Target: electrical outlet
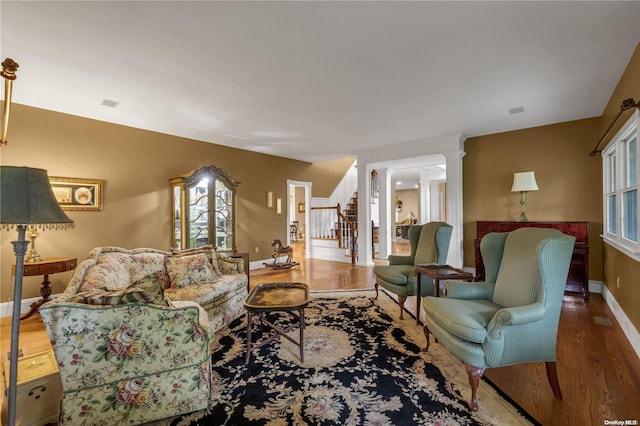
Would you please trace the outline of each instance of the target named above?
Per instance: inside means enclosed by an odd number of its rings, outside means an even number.
[[[258,245],[257,247],[256,245],[255,249],[255,253],[259,253],[260,250]]]

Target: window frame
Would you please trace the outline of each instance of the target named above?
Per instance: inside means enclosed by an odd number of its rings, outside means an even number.
[[[623,206],[625,193],[629,191],[640,192],[640,183],[637,178],[640,171],[640,159],[637,153],[640,125],[640,111],[636,108],[630,117],[602,151],[603,194],[603,241],[635,260],[640,262],[640,237],[637,233],[637,229],[640,222],[640,204],[636,197],[635,216],[636,242],[625,237],[625,220]],[[629,157],[628,142],[635,137],[636,155],[635,164],[630,164]],[[629,172],[635,166],[636,185],[630,185],[628,180]],[[611,217],[609,199],[615,196],[615,218]],[[611,232],[610,221],[615,220],[614,232]]]

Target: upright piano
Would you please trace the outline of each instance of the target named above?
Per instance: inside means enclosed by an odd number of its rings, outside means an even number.
[[[480,242],[483,236],[491,232],[509,232],[519,228],[526,227],[553,228],[557,229],[564,233],[575,237],[576,239],[567,280],[565,291],[582,293],[583,297],[586,301],[589,297],[588,276],[589,278],[588,261],[588,222],[525,222],[479,221],[477,224],[477,235],[474,243],[475,249],[476,277],[476,281],[483,281],[485,277],[485,271],[480,249]]]

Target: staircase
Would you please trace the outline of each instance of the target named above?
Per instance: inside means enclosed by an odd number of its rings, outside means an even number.
[[[356,224],[356,230],[357,228],[358,203],[358,194],[359,193],[355,192],[347,205],[347,208],[343,210],[343,214],[349,221]]]
[[[313,249],[314,257],[328,260],[349,261],[355,264],[357,253],[356,245],[357,237],[357,192],[352,196],[347,204],[347,209],[341,210],[340,204],[335,206],[317,207],[312,207],[311,212],[311,222],[312,228],[310,236]]]

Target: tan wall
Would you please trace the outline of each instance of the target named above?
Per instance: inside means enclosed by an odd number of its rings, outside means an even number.
[[[601,117],[468,139],[465,143],[466,156],[463,161],[464,219],[464,265],[475,266],[473,242],[476,234],[475,222],[479,220],[514,220],[519,214],[519,194],[510,194],[513,172],[535,170],[540,190],[528,194],[527,216],[532,220],[589,221],[589,279],[603,281],[636,329],[640,330],[640,268],[640,263],[602,242],[600,235],[602,231],[602,160],[600,155],[589,155],[618,113],[623,100],[630,98],[640,101],[640,43],[629,62]],[[612,128],[600,148],[604,147],[631,114],[631,110],[624,113]]]
[[[640,330],[640,288],[640,263],[634,260],[615,249],[605,244],[604,269],[604,283],[617,301],[637,330]],[[633,98],[637,103],[640,99],[640,44],[639,44],[616,88],[603,114],[603,120],[601,128],[602,135],[615,118],[624,99]],[[633,110],[629,110],[622,115],[608,134],[601,148],[604,147],[626,121]],[[595,158],[601,159],[599,155]]]
[[[417,189],[412,189],[410,190],[400,190],[396,191],[396,195],[398,199],[403,201],[401,212],[398,212],[398,221],[401,222],[407,218],[410,212],[413,212],[415,217],[419,219],[419,193]],[[393,213],[392,217],[395,217],[395,203],[393,209]]]
[[[270,257],[272,239],[278,238],[285,242],[289,231],[285,215],[275,215],[275,209],[266,209],[266,191],[271,190],[286,202],[286,179],[312,182],[313,196],[328,197],[353,163],[350,158],[313,164],[216,145],[107,123],[25,106],[14,103],[8,137],[9,145],[0,149],[0,164],[44,168],[52,176],[104,179],[104,209],[100,212],[67,212],[75,222],[75,229],[66,231],[43,231],[37,241],[38,252],[44,257],[75,256],[80,262],[95,246],[149,247],[167,250],[170,245],[170,200],[169,179],[209,164],[225,169],[240,183],[237,194],[237,243],[239,251],[249,252],[252,261]],[[17,231],[0,231],[0,302],[11,300],[10,267],[15,258],[10,242],[17,237]],[[23,298],[37,297],[42,277],[27,277],[24,282]],[[62,292],[72,273],[50,275],[54,293]],[[255,254],[255,247],[261,251]]]
[[[593,118],[467,139],[465,146],[466,155],[463,160],[464,266],[475,266],[474,251],[474,241],[476,237],[476,221],[504,221],[515,220],[520,214],[520,193],[512,193],[513,173],[524,171],[535,171],[539,190],[527,193],[526,216],[532,221],[589,221],[589,277],[593,280],[602,280],[603,275],[601,234],[602,228],[601,158],[588,155],[598,139],[599,119]]]
[[[640,330],[640,311],[638,308],[640,304],[640,264],[609,245],[604,244],[604,270],[605,277],[604,281],[606,286],[637,330]]]

